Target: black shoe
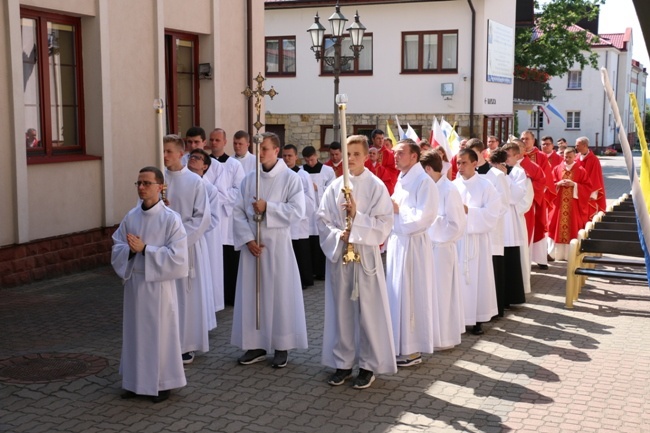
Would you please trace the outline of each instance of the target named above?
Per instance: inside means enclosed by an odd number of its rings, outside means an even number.
[[[337,369],[335,373],[334,373],[328,378],[327,383],[333,386],[337,386],[341,385],[348,379],[352,377],[352,369]]]
[[[371,386],[375,379],[374,372],[360,368],[357,378],[353,381],[353,388],[358,389],[363,389],[367,388]]]
[[[127,390],[126,390],[121,394],[121,398],[124,399],[130,399],[134,398],[138,396],[137,394],[131,391]]]
[[[484,333],[484,332],[482,328],[482,324],[478,323],[479,324],[474,325],[471,332],[474,335],[483,335]]]
[[[288,351],[284,351],[276,350],[275,353],[272,363],[272,367],[275,368],[283,368],[287,365],[288,357]]]
[[[248,365],[263,361],[266,359],[266,351],[263,349],[255,349],[253,350],[249,350],[243,355],[238,359],[239,364]]]
[[[539,264],[537,265],[540,270],[548,270],[548,268],[549,268],[547,264]]]
[[[166,390],[162,391],[159,391],[158,395],[156,396],[152,396],[151,399],[153,403],[159,403],[164,401],[168,399],[170,395],[170,390]]]
[[[549,262],[553,262],[556,260],[549,254],[547,254],[547,261]]]
[[[191,364],[193,361],[195,356],[195,352],[192,351],[192,352],[183,353],[182,356],[182,361],[184,365]]]

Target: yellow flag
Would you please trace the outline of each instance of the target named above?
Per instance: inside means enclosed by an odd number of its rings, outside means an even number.
[[[389,124],[389,122],[387,119],[386,123],[388,138],[392,141],[393,147],[395,147],[397,143],[397,140],[396,140],[392,131]]]
[[[639,137],[641,148],[641,161],[640,176],[639,174],[641,188],[649,214],[650,212],[650,155],[645,137],[643,126],[638,107],[638,103],[634,93],[629,93],[632,108],[638,137]]]

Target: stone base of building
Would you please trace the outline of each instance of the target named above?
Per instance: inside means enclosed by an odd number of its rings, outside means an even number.
[[[112,241],[112,235],[118,227],[101,228],[38,240],[23,244],[0,247],[0,288],[6,288],[98,267],[104,265],[110,264]]]
[[[333,113],[291,114],[266,113],[265,117],[267,130],[272,130],[280,135],[284,144],[289,143],[296,145],[299,152],[305,147],[310,145],[324,152],[320,155],[322,159],[327,159],[327,143],[325,139],[324,129],[331,128],[333,121]],[[395,120],[395,116],[391,114],[352,114],[348,113],[346,119],[348,135],[378,128],[386,132],[387,120],[394,135],[398,137],[398,130]],[[401,126],[405,131],[408,123],[419,133],[421,138],[429,139],[433,118],[432,113],[410,113],[398,115]],[[444,117],[451,124],[456,124],[456,130],[459,135],[467,137],[471,134],[469,128],[470,118],[469,114],[449,114]],[[477,134],[481,132],[483,119],[483,115],[474,115],[474,127]]]

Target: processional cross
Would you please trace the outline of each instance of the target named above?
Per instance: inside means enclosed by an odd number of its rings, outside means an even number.
[[[255,79],[257,86],[254,91],[248,85],[242,93],[247,99],[255,96],[255,108],[257,116],[254,126],[257,129],[254,138],[256,161],[256,193],[255,200],[259,200],[260,196],[260,173],[261,169],[260,158],[260,146],[262,141],[262,137],[258,130],[265,125],[260,122],[261,107],[263,98],[268,95],[272,99],[278,94],[273,87],[268,91],[263,88],[263,83],[265,80],[260,71]],[[256,330],[260,330],[260,303],[261,281],[261,263],[259,254],[256,259]],[[256,243],[261,246],[261,226],[264,216],[263,214],[256,213],[253,218],[256,223]]]

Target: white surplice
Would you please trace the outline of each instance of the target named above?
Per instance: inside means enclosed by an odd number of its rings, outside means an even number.
[[[234,208],[234,247],[241,251],[237,282],[231,339],[231,343],[243,349],[264,349],[268,352],[275,350],[288,350],[296,348],[307,348],[307,332],[300,276],[291,241],[290,226],[300,223],[305,211],[305,200],[301,180],[280,158],[270,172],[260,172],[261,179],[259,197],[267,202],[267,206],[261,229],[261,243],[264,247],[260,257],[261,269],[260,329],[256,330],[256,258],[250,252],[246,244],[256,238],[256,225],[252,204],[256,196],[256,172],[248,173],[242,182],[241,195]]]
[[[303,191],[305,198],[305,214],[298,224],[292,224],[291,229],[291,239],[295,240],[302,239],[308,239],[310,235],[310,231],[311,221],[315,219],[314,215],[316,210],[315,195],[311,176],[301,168],[298,171],[293,170],[298,176],[300,178]]]
[[[347,244],[339,238],[345,227],[346,212],[342,208],[346,198],[342,192],[343,176],[334,180],[324,193],[317,214],[321,246],[326,258],[325,299],[325,313],[322,358],[322,364],[337,369],[352,369],[357,362],[360,367],[378,374],[393,373],[397,371],[386,283],[379,247],[389,234],[393,223],[393,207],[385,185],[366,168],[359,176],[350,176],[352,195],[356,203],[356,212],[349,238],[360,258],[360,262],[342,264],[342,257]]]
[[[319,162],[321,167],[319,173],[312,173],[311,170],[305,170],[309,175],[312,181],[312,183],[316,185],[315,195],[316,207],[317,209],[327,188],[336,178],[333,168]],[[310,218],[310,236],[319,236],[319,230],[317,224],[317,218]],[[305,169],[305,165],[301,168]]]
[[[504,256],[504,218],[509,208],[510,198],[510,189],[508,180],[506,174],[496,168],[492,167],[484,176],[491,182],[497,192],[500,199],[500,204],[499,217],[497,223],[494,228],[490,233],[490,240],[492,252],[492,255],[500,256]]]
[[[524,293],[531,293],[531,284],[530,279],[531,269],[530,250],[528,244],[528,233],[526,224],[525,215],[533,204],[534,196],[532,181],[528,178],[524,169],[520,167],[520,163],[518,162],[512,168],[508,176],[510,181],[511,195],[511,204],[513,207],[515,216],[513,220],[515,224],[506,227],[505,237],[506,242],[514,244],[509,246],[519,246],[522,276],[524,284]]]
[[[242,181],[246,175],[242,166],[234,157],[229,157],[223,164],[214,158],[211,164],[220,164],[224,172],[214,182],[221,184],[217,187],[226,194],[221,206],[222,211],[220,216],[220,220],[222,240],[223,245],[234,245],[233,236],[233,210],[241,194],[240,189]],[[223,272],[229,272],[226,268]]]
[[[461,336],[465,331],[465,323],[460,282],[460,275],[457,257],[456,243],[464,233],[466,225],[466,218],[462,201],[458,190],[447,177],[443,176],[436,183],[439,197],[438,214],[433,224],[429,230],[429,234],[433,244],[433,255],[436,268],[434,297],[437,308],[434,312],[434,349],[450,348],[461,343]]]
[[[395,215],[393,229],[388,238],[386,252],[387,284],[396,354],[405,356],[418,352],[433,353],[434,345],[434,312],[438,310],[434,295],[435,287],[435,264],[431,242],[428,231],[438,214],[438,190],[434,182],[419,163],[415,163],[406,174],[400,173],[391,199],[400,207]]]
[[[241,164],[244,171],[244,176],[250,172],[255,171],[256,167],[256,156],[248,151],[242,158],[234,154],[233,158]]]
[[[209,228],[206,232],[205,236],[208,247],[209,257],[209,265],[212,277],[212,292],[208,294],[208,298],[212,297],[212,307],[210,307],[209,299],[206,303],[206,308],[213,308],[209,315],[210,330],[217,326],[215,313],[225,308],[224,300],[223,279],[223,249],[221,237],[220,216],[221,209],[220,202],[220,195],[216,186],[203,176],[203,180],[206,187],[206,191],[210,205],[211,221]]]
[[[501,200],[495,188],[485,177],[475,174],[467,181],[460,175],[452,182],[458,189],[464,205],[468,207],[466,232],[457,242],[459,264],[461,272],[460,284],[462,289],[465,321],[466,326],[471,326],[481,322],[487,322],[498,313],[495,283],[492,259],[492,249],[490,243],[490,232],[494,230],[499,218],[501,207]]]
[[[120,372],[123,377],[123,389],[142,395],[157,396],[159,391],[168,390],[185,386],[186,382],[181,356],[177,294],[175,280],[188,275],[187,236],[179,216],[160,201],[145,212],[139,205],[129,212],[113,235],[111,263],[118,276],[124,280],[123,327],[123,340]],[[130,248],[127,241],[127,233],[139,236],[146,245],[145,254],[138,253],[130,258]]]
[[[209,348],[208,332],[209,328],[208,308],[205,308],[209,298],[207,293],[212,290],[212,277],[209,260],[208,246],[204,234],[210,228],[211,218],[210,205],[202,178],[185,167],[178,171],[165,170],[165,178],[167,185],[167,197],[170,208],[180,214],[184,226],[187,233],[187,239],[189,262],[189,275],[176,281],[178,294],[181,346],[184,353],[195,351],[207,352]]]

